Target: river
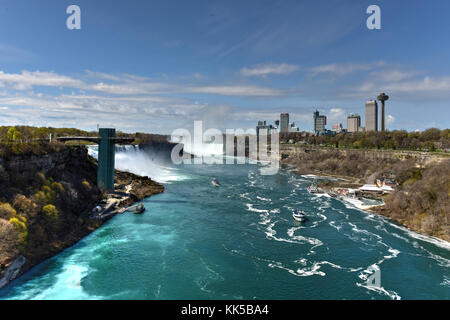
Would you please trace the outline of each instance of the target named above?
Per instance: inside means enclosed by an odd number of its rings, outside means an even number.
[[[165,193],[144,200],[146,211],[143,215],[123,214],[115,217],[71,248],[40,264],[0,291],[0,299],[450,299],[450,244],[409,231],[380,216],[360,210],[354,203],[341,201],[330,197],[308,194],[306,189],[312,182],[312,177],[296,175],[284,169],[274,176],[260,175],[260,165],[194,165],[174,166],[159,163],[148,154],[135,149],[118,152],[116,156],[116,167],[147,175],[165,184]],[[302,208],[310,218],[303,224],[294,223],[291,215],[293,208]],[[379,284],[367,283],[367,279],[379,274]],[[214,176],[220,181],[221,187],[212,187],[210,181]]]

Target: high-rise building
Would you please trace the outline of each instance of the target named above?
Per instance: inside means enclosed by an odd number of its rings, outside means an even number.
[[[360,130],[361,124],[361,117],[357,114],[350,114],[347,119],[347,131],[350,132],[357,132],[362,130]]]
[[[332,126],[332,131],[333,131],[337,133],[341,133],[343,130],[343,125],[340,123],[338,123]]]
[[[319,111],[316,110],[313,114],[314,124],[314,131],[317,135],[317,133],[325,132],[325,127],[327,123],[327,117],[324,115],[320,115]]]
[[[376,101],[377,100],[370,100],[366,102],[366,106],[365,123],[366,131],[378,131],[378,105]]]
[[[280,133],[288,133],[289,131],[289,113],[282,113],[280,116]]]

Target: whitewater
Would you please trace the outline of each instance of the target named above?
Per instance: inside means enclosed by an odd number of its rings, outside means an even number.
[[[125,214],[116,216],[76,245],[45,261],[0,291],[0,299],[450,299],[450,243],[412,232],[384,217],[361,210],[366,204],[353,201],[343,201],[321,195],[311,195],[305,190],[317,177],[296,175],[282,169],[275,175],[263,175],[259,164],[229,165],[174,165],[134,146],[120,148],[116,155],[116,168],[147,176],[164,184],[167,190],[163,193],[143,200],[147,211],[142,215]],[[294,208],[303,209],[309,218],[304,224],[294,222],[291,215]],[[374,286],[366,281],[379,269],[380,286]],[[220,181],[221,187],[213,188],[209,182],[215,177]],[[91,147],[89,152],[96,157],[96,149]]]

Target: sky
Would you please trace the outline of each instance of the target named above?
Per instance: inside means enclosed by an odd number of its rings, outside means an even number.
[[[449,0],[422,1],[390,0],[281,0],[191,0],[187,1],[101,0],[0,0],[0,125],[21,125],[69,127],[91,130],[101,127],[113,127],[126,132],[146,132],[168,134],[179,128],[191,129],[195,120],[204,120],[203,128],[231,129],[254,128],[258,120],[275,121],[283,111],[290,113],[290,119],[304,131],[313,130],[312,114],[315,109],[328,116],[328,129],[337,122],[347,126],[347,114],[359,113],[364,123],[364,103],[385,91],[390,97],[386,108],[388,129],[423,130],[432,127],[449,128],[450,110],[450,24],[448,20]],[[381,8],[381,30],[369,30],[366,25],[368,7],[375,4]],[[66,11],[71,4],[81,8],[81,30],[69,30],[65,23],[70,16]]]

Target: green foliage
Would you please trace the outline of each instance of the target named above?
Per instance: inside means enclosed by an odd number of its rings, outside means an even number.
[[[53,219],[57,219],[59,214],[57,209],[54,205],[50,204],[46,205],[42,208],[42,213],[47,217]]]
[[[15,216],[16,214],[16,210],[8,203],[0,203],[0,218],[6,219],[7,220]]]
[[[82,183],[83,187],[87,190],[89,191],[93,188],[92,187],[88,181],[87,180],[83,180]]]
[[[287,141],[292,140],[295,142],[301,142],[312,145],[334,146],[341,148],[368,149],[406,150],[414,150],[434,152],[438,150],[446,150],[450,149],[450,129],[441,130],[434,128],[419,132],[408,132],[404,130],[398,130],[382,132],[378,132],[372,131],[368,132],[348,133],[341,133],[334,136],[317,136],[311,133],[303,132],[280,134],[281,141]]]
[[[7,132],[6,137],[8,141],[10,141],[19,140],[21,137],[21,133],[14,127],[10,127]]]
[[[39,191],[34,194],[33,196],[36,202],[43,206],[46,204],[54,204],[58,196],[58,194],[62,194],[64,192],[64,188],[61,183],[56,182],[52,179],[47,179],[43,173],[38,173],[37,175],[41,180],[43,184]]]
[[[26,244],[27,239],[28,235],[27,221],[26,218],[16,215],[16,216],[9,219],[9,221],[19,233],[19,244],[22,250]]]

